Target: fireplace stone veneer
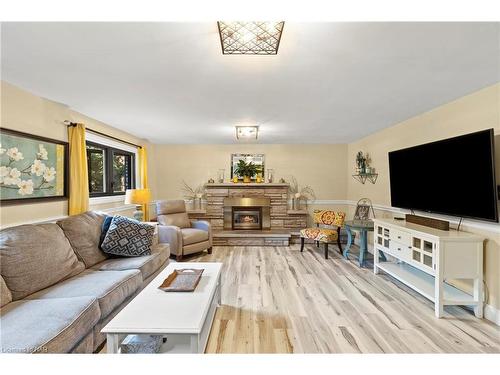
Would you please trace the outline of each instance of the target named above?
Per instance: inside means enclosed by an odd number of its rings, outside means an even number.
[[[205,185],[206,191],[206,209],[203,213],[190,215],[190,218],[210,221],[214,231],[230,230],[230,228],[224,226],[224,201],[229,202],[227,198],[266,198],[269,202],[268,206],[260,203],[257,207],[267,206],[269,210],[269,226],[267,226],[263,219],[262,226],[264,230],[288,230],[291,232],[296,231],[307,226],[307,214],[304,212],[292,211],[288,210],[288,195],[289,183],[213,183]]]

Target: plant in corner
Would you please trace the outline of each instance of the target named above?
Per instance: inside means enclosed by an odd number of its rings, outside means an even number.
[[[234,173],[239,176],[243,177],[243,182],[247,183],[251,182],[251,179],[255,177],[258,173],[262,173],[262,167],[251,162],[247,163],[243,160],[239,160],[234,170]]]

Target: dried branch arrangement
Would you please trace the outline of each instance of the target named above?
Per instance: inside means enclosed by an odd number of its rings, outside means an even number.
[[[289,189],[289,193],[296,199],[301,199],[312,200],[316,199],[316,196],[314,190],[308,185],[306,185],[302,187],[300,187],[295,177],[291,175],[291,179]]]
[[[194,188],[190,187],[183,179],[182,182],[183,186],[181,188],[184,197],[190,200],[205,198],[205,189],[203,185],[199,185],[198,187]]]

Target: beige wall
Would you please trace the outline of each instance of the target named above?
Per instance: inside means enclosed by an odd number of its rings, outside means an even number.
[[[370,197],[374,204],[390,206],[390,195],[388,165],[388,152],[394,150],[441,139],[490,128],[495,129],[497,178],[500,182],[500,84],[496,84],[471,94],[388,128],[348,145],[348,175],[355,169],[355,156],[358,151],[368,152],[371,157],[373,165],[379,174],[376,185],[368,184],[363,185],[348,177],[347,196],[349,200],[356,200],[362,197]],[[500,310],[500,224],[491,224],[469,220],[465,220],[463,230],[478,233],[486,238],[484,263],[485,277],[489,292],[489,304]],[[378,210],[377,215],[382,216],[391,216],[391,212]]]
[[[210,178],[216,178],[218,169],[225,168],[227,180],[230,172],[230,153],[263,153],[266,157],[266,168],[274,168],[276,180],[282,177],[288,181],[293,174],[301,185],[308,184],[315,190],[318,201],[347,200],[355,201],[360,197],[370,197],[376,205],[390,206],[388,167],[387,155],[389,151],[487,128],[494,128],[498,140],[500,133],[500,84],[486,88],[347,145],[262,145],[252,144],[230,145],[152,145],[100,122],[73,111],[64,105],[41,98],[2,81],[1,88],[1,113],[0,123],[3,127],[67,141],[66,127],[61,123],[66,119],[86,123],[89,127],[135,143],[146,144],[149,154],[150,185],[155,199],[182,198],[181,185],[183,179],[193,187],[204,183]],[[473,222],[466,220],[463,229],[483,235],[488,239],[485,246],[485,277],[489,292],[489,304],[500,309],[500,232],[498,224],[481,225],[481,229]],[[67,202],[42,203],[1,207],[1,226],[62,216],[67,214]],[[355,155],[360,150],[369,153],[379,176],[377,183],[362,185],[351,178]],[[314,207],[345,209],[345,205],[324,202]],[[497,176],[500,176],[500,142],[496,144]],[[123,204],[116,203],[91,207],[97,209]],[[378,216],[389,216],[391,212],[377,210]]]
[[[155,145],[154,149],[156,164],[156,169],[151,173],[156,173],[156,191],[158,199],[167,199],[182,198],[181,184],[183,179],[192,187],[205,184],[209,178],[217,179],[218,169],[225,169],[226,180],[230,179],[230,159],[232,153],[260,153],[265,154],[265,168],[274,169],[276,182],[282,177],[289,182],[292,175],[297,179],[299,186],[310,185],[314,190],[318,200],[345,199],[347,192],[346,187],[347,145],[336,144],[330,145],[270,145],[243,144],[239,145]]]
[[[60,140],[67,141],[67,127],[61,123],[65,120],[85,123],[88,127],[120,138],[133,143],[144,144],[149,148],[152,146],[139,139],[110,126],[81,114],[72,110],[65,105],[42,98],[2,81],[0,95],[1,99],[0,122],[1,127]],[[0,222],[1,226],[60,217],[67,215],[67,201],[52,202],[6,206],[1,206]],[[118,206],[123,206],[122,202],[108,204],[94,205],[91,209],[103,209]],[[152,159],[149,164],[155,165]]]

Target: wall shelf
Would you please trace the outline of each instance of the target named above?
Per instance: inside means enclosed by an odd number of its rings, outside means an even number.
[[[378,175],[377,173],[358,173],[360,174],[356,174],[352,175],[352,177],[363,184],[368,180],[369,181],[373,184],[376,182]]]

